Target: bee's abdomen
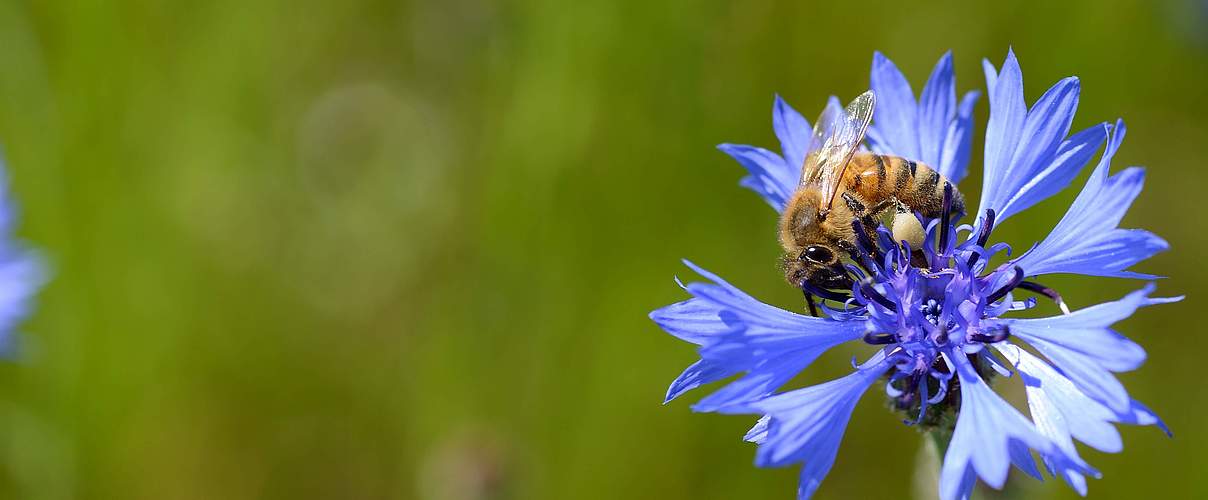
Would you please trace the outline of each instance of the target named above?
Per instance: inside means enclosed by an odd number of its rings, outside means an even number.
[[[883,200],[892,196],[910,208],[927,217],[938,217],[942,212],[945,186],[952,184],[930,166],[900,157],[867,153],[857,155],[859,165],[857,169],[861,175],[857,175],[854,188],[864,196],[866,200]],[[952,212],[956,214],[965,214],[963,196],[952,186],[953,197]]]

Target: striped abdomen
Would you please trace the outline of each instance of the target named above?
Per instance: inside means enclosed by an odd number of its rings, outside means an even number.
[[[894,199],[927,217],[939,217],[943,209],[944,190],[949,181],[929,166],[899,157],[863,152],[854,155],[847,166],[842,183],[843,188],[858,195],[867,207],[872,207]],[[955,214],[965,214],[963,196],[952,186],[953,197],[951,210]]]

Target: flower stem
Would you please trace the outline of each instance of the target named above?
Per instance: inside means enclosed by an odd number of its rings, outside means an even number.
[[[938,498],[939,473],[943,455],[946,450],[947,438],[936,436],[942,432],[932,431],[926,433],[922,444],[916,458],[916,464],[913,476],[913,497],[920,500],[929,500]]]
[[[942,459],[946,453],[952,434],[952,429],[936,428],[926,433],[928,440],[936,453],[938,458]]]
[[[953,429],[940,427],[933,429],[925,433],[924,441],[916,459],[916,466],[913,479],[913,492],[916,499],[931,499],[938,498],[939,474],[941,466],[953,433]],[[996,500],[1011,500],[1017,498],[1027,498],[1029,489],[1011,477],[1000,491],[986,488],[980,490],[985,498]]]

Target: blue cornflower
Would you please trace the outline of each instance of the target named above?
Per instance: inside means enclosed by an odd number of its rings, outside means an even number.
[[[1085,496],[1085,475],[1100,475],[1077,454],[1074,439],[1105,452],[1121,451],[1120,437],[1112,423],[1164,426],[1154,413],[1128,395],[1113,373],[1137,369],[1146,358],[1143,348],[1110,328],[1140,307],[1178,300],[1151,298],[1152,284],[1115,301],[1070,311],[1056,292],[1029,279],[1056,273],[1152,279],[1126,269],[1169,246],[1148,231],[1117,228],[1122,216],[1142,189],[1143,171],[1135,166],[1109,175],[1111,160],[1124,138],[1124,123],[1101,123],[1070,135],[1080,89],[1077,78],[1059,80],[1029,109],[1024,100],[1021,70],[1012,51],[1000,71],[984,62],[991,111],[985,141],[985,169],[981,206],[972,225],[919,217],[926,234],[920,253],[893,241],[886,228],[878,228],[876,241],[861,237],[849,271],[854,280],[850,296],[838,292],[826,297],[843,305],[825,308],[827,318],[809,317],[764,304],[693,263],[686,264],[710,282],[684,285],[693,298],[651,312],[651,318],[670,334],[698,345],[701,358],[670,385],[667,402],[700,385],[742,374],[692,407],[697,411],[762,415],[744,439],[758,444],[757,466],[802,465],[798,498],[810,498],[832,465],[855,402],[878,380],[886,379],[885,391],[894,407],[907,414],[906,422],[949,437],[938,485],[943,499],[968,498],[977,478],[1001,489],[1011,464],[1040,479],[1031,451],[1038,453],[1048,470]],[[941,58],[918,99],[894,64],[878,53],[874,57],[870,84],[880,100],[867,137],[870,149],[930,164],[954,183],[965,176],[973,130],[972,109],[979,95],[972,91],[957,101],[950,53]],[[809,138],[809,123],[777,96],[772,117],[783,155],[752,146],[720,145],[751,173],[741,182],[780,211],[797,186]],[[1030,250],[1012,259],[1006,243],[989,243],[993,230],[1006,219],[1065,188],[1103,145],[1103,152],[1087,183],[1055,228]],[[859,340],[878,349],[848,376],[815,386],[778,393],[779,388],[833,346]],[[1016,375],[1025,385],[1030,419],[994,392],[989,385],[994,375]],[[1063,313],[1036,319],[1011,318],[1009,313],[1034,307],[1037,299],[1015,300],[1020,289],[1053,299]]]
[[[46,273],[44,263],[39,253],[30,249],[12,235],[16,225],[17,211],[8,194],[8,182],[5,174],[3,161],[0,159],[0,352],[11,353],[15,346],[14,334],[18,326],[30,312],[34,295],[44,284]]]

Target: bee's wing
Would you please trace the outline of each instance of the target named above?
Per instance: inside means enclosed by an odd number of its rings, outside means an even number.
[[[823,196],[821,209],[829,209],[840,184],[845,168],[863,140],[867,128],[872,118],[876,99],[873,91],[869,90],[854,99],[845,109],[840,109],[835,103],[828,105],[816,122],[802,171],[801,186],[810,185],[817,186]]]

